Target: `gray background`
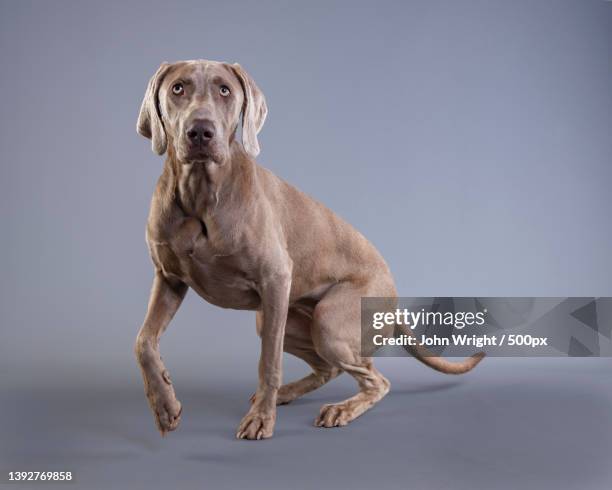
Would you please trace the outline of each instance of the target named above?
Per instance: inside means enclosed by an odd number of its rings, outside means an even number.
[[[384,253],[403,296],[612,296],[611,162],[612,150],[612,3],[596,0],[329,2],[141,2],[0,1],[0,43],[2,110],[0,134],[1,263],[0,398],[0,470],[74,470],[81,487],[278,488],[610,488],[612,481],[612,366],[609,360],[488,360],[471,375],[455,379],[432,373],[408,359],[379,359],[378,364],[395,389],[376,409],[346,429],[324,431],[310,426],[321,404],[348,396],[355,388],[346,376],[291,406],[280,409],[275,439],[261,443],[236,442],[231,438],[255,386],[258,349],[252,313],[218,310],[190,294],[162,341],[162,351],[184,405],[183,425],[162,441],[155,431],[131,348],[144,314],[152,272],[143,237],[149,199],[163,162],[135,132],[136,116],[147,81],[161,61],[202,58],[241,62],[266,93],[271,114],[261,134],[260,163],[330,206],[364,233]],[[306,372],[298,361],[286,359],[287,380]]]

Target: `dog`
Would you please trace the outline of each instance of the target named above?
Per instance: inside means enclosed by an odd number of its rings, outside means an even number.
[[[354,378],[360,390],[348,400],[322,406],[314,425],[325,428],[344,426],[368,410],[389,392],[390,383],[361,352],[360,298],[365,297],[397,297],[393,277],[383,257],[363,235],[324,206],[254,162],[260,150],[257,138],[268,112],[265,96],[241,65],[203,60],[163,63],[149,81],[136,125],[138,133],[150,139],[154,153],[167,156],[151,202],[146,237],[155,272],[147,313],[135,343],[135,353],[143,375],[146,396],[162,436],[178,427],[182,409],[159,353],[159,340],[190,287],[207,301],[220,307],[256,311],[256,330],[261,339],[258,385],[235,436],[240,439],[259,440],[273,436],[277,405],[286,404],[318,388],[345,371]],[[466,373],[482,360],[482,352],[458,363],[426,355],[419,345],[410,350],[422,362],[439,371],[451,374]],[[298,356],[312,368],[312,373],[299,380],[282,385],[282,351]],[[236,136],[240,120],[242,124],[241,142]]]

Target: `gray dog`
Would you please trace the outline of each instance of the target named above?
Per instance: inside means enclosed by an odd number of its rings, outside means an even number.
[[[328,382],[344,371],[353,376],[359,385],[359,393],[342,402],[324,405],[314,423],[320,427],[345,426],[388,394],[390,383],[374,366],[370,357],[361,356],[360,297],[397,297],[393,278],[382,256],[365,237],[323,205],[289,185],[255,162],[259,149],[257,135],[265,121],[267,108],[264,96],[250,76],[237,64],[197,60],[161,65],[148,84],[137,125],[138,133],[151,139],[154,153],[168,155],[152,199],[146,237],[156,271],[147,313],[137,338],[135,352],[143,374],[146,394],[161,433],[176,429],[182,412],[159,352],[159,338],[180,306],[189,286],[210,303],[225,308],[255,310],[257,331],[261,339],[258,385],[248,412],[240,423],[236,435],[242,439],[259,439],[272,437],[276,415],[276,405],[288,403]],[[458,363],[425,355],[419,346],[411,350],[420,361],[444,373],[457,374],[471,370],[481,359],[482,353]],[[300,380],[282,385],[281,359],[283,350],[303,359],[314,371]],[[236,130],[242,116],[242,142],[236,141]]]

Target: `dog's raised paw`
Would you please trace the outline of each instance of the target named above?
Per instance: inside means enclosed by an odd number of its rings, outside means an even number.
[[[153,393],[148,396],[149,402],[155,418],[156,425],[162,436],[164,436],[169,432],[175,430],[179,425],[182,412],[182,405],[176,398],[171,390],[166,389],[159,393]]]
[[[182,407],[181,403],[175,400],[176,403],[171,406],[164,405],[160,411],[160,409],[156,410],[155,415],[157,425],[163,437],[167,434],[167,432],[175,430],[179,425],[182,412]]]

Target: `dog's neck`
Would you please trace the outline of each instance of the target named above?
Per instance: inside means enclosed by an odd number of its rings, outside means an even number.
[[[180,162],[176,157],[176,153],[169,148],[165,171],[169,174],[171,181],[172,199],[183,211],[188,216],[202,218],[213,213],[221,207],[229,205],[234,201],[244,203],[250,194],[253,183],[255,163],[248,157],[239,143],[232,141],[228,158],[222,162]]]

